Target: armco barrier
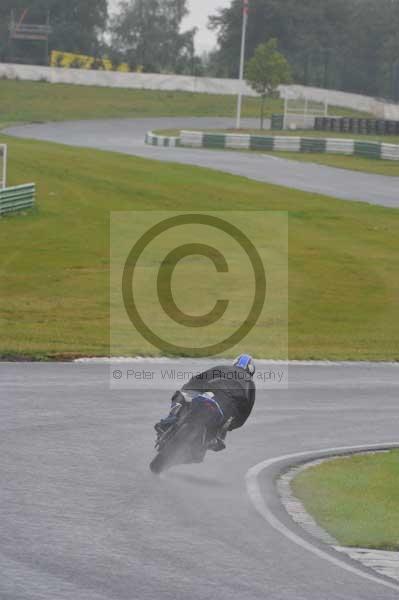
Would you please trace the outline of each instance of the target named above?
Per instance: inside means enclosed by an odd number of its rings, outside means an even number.
[[[239,149],[250,149],[250,135],[237,134],[239,135],[231,134],[233,135],[229,135],[225,142],[226,148]]]
[[[32,183],[18,186],[5,188],[0,191],[0,216],[11,213],[32,208],[34,207],[36,192],[35,184]]]
[[[218,148],[223,149],[227,147],[227,143],[226,135],[222,134],[209,134],[205,133],[203,136],[203,147],[208,148]],[[233,141],[230,145],[230,148],[238,147],[237,141],[234,145]],[[235,135],[236,139],[237,140],[237,136]]]
[[[315,153],[326,153],[326,140],[319,138],[300,138],[300,151],[306,153],[306,152]]]
[[[381,158],[381,143],[375,142],[369,142],[355,141],[354,148],[354,154],[360,156],[368,158]]]
[[[222,149],[273,151],[317,153],[329,153],[347,155],[356,155],[369,158],[399,161],[399,145],[388,144],[377,142],[365,142],[358,140],[339,138],[329,138],[282,136],[265,136],[242,134],[228,134],[191,131],[181,131],[180,138],[170,138],[167,144],[164,138],[161,145],[166,146],[177,145],[183,147]],[[152,144],[154,135],[150,133],[146,137],[146,142]]]
[[[399,146],[397,145],[387,144],[383,143],[385,144],[381,144],[381,158],[387,160],[398,160],[399,162]]]
[[[202,132],[188,131],[181,131],[180,136],[180,144],[184,146],[197,147],[203,147],[203,139],[204,135]]]
[[[299,152],[301,147],[301,138],[297,137],[283,136],[275,136],[273,142],[274,140],[274,145],[273,150],[278,151]]]
[[[175,147],[180,145],[180,141],[179,137],[165,136],[156,135],[152,132],[148,132],[146,135],[146,144],[155,146],[170,147]]]
[[[354,140],[341,138],[326,138],[326,153],[330,153],[350,155],[354,155]]]
[[[269,151],[273,150],[274,146],[274,138],[271,136],[249,136],[249,148],[252,150],[260,150]]]

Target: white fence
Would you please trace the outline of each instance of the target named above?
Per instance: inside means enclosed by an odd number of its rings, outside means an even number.
[[[330,106],[335,106],[345,108],[349,108],[364,112],[368,112],[381,119],[385,118],[395,120],[394,113],[399,121],[399,104],[391,104],[375,98],[358,94],[320,88],[297,85],[291,85],[289,86],[280,86],[280,93],[283,98],[288,97],[292,99],[306,98],[315,102],[326,103]]]
[[[0,217],[4,215],[30,209],[35,206],[36,191],[36,187],[34,183],[31,183],[18,186],[10,187],[0,190]]]
[[[315,124],[315,118],[318,117],[328,116],[328,104],[325,100],[324,102],[316,101],[303,97],[298,98],[296,97],[292,98],[287,94],[284,101],[284,114],[283,129],[296,128],[309,129],[313,129]]]
[[[255,92],[243,81],[242,86],[237,79],[223,79],[157,74],[124,73],[35,66],[0,63],[0,77],[34,81],[47,81],[51,83],[61,83],[120,88],[194,92],[201,93],[235,95],[240,90],[247,96],[256,96]],[[295,85],[280,87],[281,98],[305,98],[316,102],[327,103],[331,106],[336,106],[368,112],[382,119],[399,120],[399,105],[387,103],[377,99],[366,96],[333,90]]]
[[[0,144],[0,189],[4,189],[6,187],[7,179],[7,145],[3,144]]]

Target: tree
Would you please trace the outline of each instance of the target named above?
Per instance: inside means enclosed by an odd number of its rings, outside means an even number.
[[[186,65],[193,62],[193,54],[195,29],[181,33],[181,22],[188,13],[187,0],[130,0],[120,3],[120,11],[111,24],[112,38],[112,45],[120,51],[131,65],[142,65],[145,71],[184,71]]]
[[[291,77],[291,72],[289,64],[283,55],[277,49],[277,40],[273,38],[266,43],[258,46],[253,57],[248,63],[246,67],[246,78],[247,82],[257,93],[261,95],[261,106],[260,123],[261,129],[263,129],[264,119],[264,109],[266,98],[275,96],[279,85],[290,81]]]
[[[25,23],[43,24],[49,10],[53,32],[50,37],[50,49],[95,55],[99,47],[101,35],[106,29],[108,16],[107,7],[107,0],[68,0],[68,3],[64,0],[1,0],[0,5],[0,57],[6,58],[8,41],[8,28],[12,9],[16,18],[20,18],[24,10],[28,9],[25,18]],[[33,59],[36,59],[35,44],[30,42],[27,48]]]
[[[101,36],[105,31],[107,26],[108,18],[107,0],[67,0],[46,0],[48,5],[50,5],[50,10],[53,32],[50,41],[51,47],[59,50],[85,54],[92,56],[97,56],[101,43]]]
[[[252,57],[258,45],[272,38],[278,38],[280,47],[286,51],[299,32],[294,30],[293,21],[305,0],[250,0],[246,50],[248,57]],[[219,66],[219,75],[237,78],[238,70],[238,60],[240,49],[242,25],[242,0],[232,0],[230,7],[217,10],[217,14],[211,16],[209,20],[209,28],[216,31],[219,47],[218,56],[215,56]]]
[[[397,49],[399,0],[318,0],[250,0],[250,6],[247,41],[247,57],[252,58],[258,45],[271,38],[278,39],[279,48],[291,65],[293,80],[301,84],[340,89],[373,95],[389,95],[392,90],[398,57]],[[209,19],[209,27],[216,31],[219,47],[216,53],[212,54],[207,66],[208,71],[220,76],[237,77],[237,66],[240,47],[242,20],[242,0],[232,0],[229,7],[219,10]]]

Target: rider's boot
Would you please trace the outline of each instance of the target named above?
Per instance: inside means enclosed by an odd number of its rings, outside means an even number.
[[[178,402],[172,403],[172,406],[169,415],[165,419],[161,419],[154,427],[158,435],[162,435],[172,426],[177,422],[178,416],[182,407],[182,403]]]
[[[208,449],[214,451],[214,452],[218,452],[222,451],[226,449],[225,439],[226,437],[227,431],[226,431],[222,429],[217,432],[215,436],[208,444]]]
[[[216,437],[208,443],[208,449],[214,451],[214,452],[218,452],[222,451],[226,449],[226,445],[224,441],[221,439],[217,437]]]

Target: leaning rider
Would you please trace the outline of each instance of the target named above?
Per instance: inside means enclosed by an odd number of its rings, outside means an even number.
[[[155,425],[156,432],[161,435],[177,422],[178,415],[183,405],[187,402],[187,398],[192,399],[197,396],[202,396],[206,398],[212,398],[217,404],[223,416],[223,422],[214,440],[210,443],[209,448],[215,451],[226,449],[224,441],[227,432],[241,427],[249,417],[254,406],[256,390],[253,378],[255,371],[255,363],[250,355],[244,354],[238,357],[231,366],[227,365],[217,366],[195,376],[178,391],[173,395],[170,415]],[[222,427],[228,423],[228,429]]]

